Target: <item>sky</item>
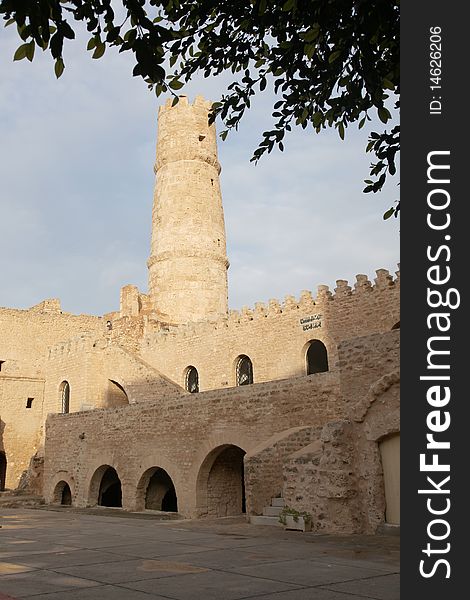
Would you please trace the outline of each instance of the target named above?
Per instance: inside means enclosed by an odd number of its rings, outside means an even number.
[[[93,60],[85,50],[86,38],[81,37],[65,46],[66,71],[56,80],[50,55],[37,52],[33,62],[12,62],[14,51],[21,42],[12,26],[0,32],[0,307],[28,308],[47,298],[61,298],[63,311],[98,315],[119,309],[119,289],[130,283],[147,292],[147,260],[149,255],[158,105],[165,101],[151,93],[141,78],[132,78],[133,58],[109,49],[101,60]],[[353,126],[347,129],[344,143],[335,131],[295,130],[285,138],[285,152],[276,149],[255,165],[249,161],[264,131],[270,127],[274,96],[269,92],[257,96],[251,109],[244,117],[238,132],[234,132],[218,145],[229,260],[229,304],[232,309],[288,295],[299,296],[302,290],[315,290],[322,283],[334,288],[337,279],[348,279],[352,285],[358,272],[374,278],[376,269],[385,268],[395,273],[399,259],[399,221],[393,218],[383,222],[382,215],[398,199],[397,177],[379,194],[362,194],[371,156],[365,154],[368,132],[382,125],[375,122],[359,131]],[[198,93],[216,102],[231,81],[230,77],[199,78],[181,90],[192,100]]]

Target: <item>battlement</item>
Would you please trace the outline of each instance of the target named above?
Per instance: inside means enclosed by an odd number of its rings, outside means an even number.
[[[385,306],[389,304],[398,307],[397,293],[399,292],[400,276],[399,269],[395,274],[395,279],[387,269],[378,269],[372,283],[366,274],[356,274],[356,281],[352,287],[347,280],[337,280],[335,289],[332,293],[327,285],[318,285],[316,297],[311,291],[303,290],[298,298],[292,295],[288,295],[281,301],[277,299],[271,299],[267,302],[256,302],[253,308],[245,306],[238,310],[230,310],[226,316],[222,315],[217,318],[204,321],[197,321],[175,326],[168,326],[162,330],[161,325],[148,319],[145,324],[146,333],[150,333],[151,339],[147,338],[148,344],[167,339],[203,336],[213,331],[230,328],[252,321],[257,322],[278,318],[281,314],[286,317],[308,315],[312,313],[339,312],[343,307],[346,312],[354,305],[361,311],[362,304],[366,305],[368,301],[376,300]],[[391,297],[387,299],[388,292],[394,293]]]
[[[206,112],[210,110],[212,106],[212,101],[206,99],[201,95],[196,96],[193,103],[191,104],[188,99],[188,96],[184,95],[179,95],[179,101],[173,106],[174,98],[172,97],[168,98],[165,103],[159,107],[159,116],[164,112],[181,110],[181,108],[186,108],[193,107],[196,109],[204,109]]]

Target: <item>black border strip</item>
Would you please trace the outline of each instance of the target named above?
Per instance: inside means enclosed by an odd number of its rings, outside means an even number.
[[[470,330],[466,316],[468,292],[467,257],[470,253],[465,242],[470,236],[466,215],[470,202],[466,184],[469,161],[466,87],[469,77],[467,42],[469,38],[468,3],[426,1],[403,3],[401,11],[401,88],[402,156],[401,160],[402,318],[401,471],[402,475],[401,502],[402,567],[401,599],[456,599],[466,596],[464,577],[468,569],[466,544],[470,511],[470,492],[465,490],[470,480],[470,434],[468,412],[470,390],[465,377],[470,368],[470,354],[466,347]],[[437,441],[450,442],[450,448],[428,449],[426,435],[431,433]],[[420,469],[420,454],[425,454],[424,464],[449,465],[450,471]],[[427,172],[430,163],[451,168],[435,168]],[[440,44],[440,56],[438,60],[438,48],[430,43]],[[450,379],[421,379],[438,376]],[[446,298],[454,308],[444,306]],[[436,349],[450,353],[433,354]],[[429,317],[436,312],[446,316]],[[429,491],[419,495],[418,489]]]

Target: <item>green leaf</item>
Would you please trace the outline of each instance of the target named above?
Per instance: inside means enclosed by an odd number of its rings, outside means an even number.
[[[364,117],[360,122],[358,126],[358,129],[361,129],[364,125],[366,121],[366,117]]]
[[[54,67],[56,77],[59,78],[62,74],[64,70],[65,66],[63,62],[62,58],[58,58],[55,63],[55,69]]]
[[[287,0],[281,9],[285,12],[291,11],[296,5],[297,1],[295,0]]]
[[[390,218],[394,213],[395,209],[393,207],[391,208],[385,212],[383,216],[383,220],[386,220]]]
[[[384,78],[382,82],[383,86],[387,89],[393,90],[395,89],[395,85],[389,80],[385,78]]]
[[[27,44],[26,55],[26,57],[31,63],[34,57],[35,47],[35,43],[33,39],[31,42]]]
[[[22,44],[22,45],[18,47],[14,55],[14,56],[13,60],[16,61],[24,59],[26,57],[26,53],[29,46],[29,44]]]
[[[172,55],[169,61],[170,67],[173,67],[176,62],[178,59],[178,55]]]
[[[330,64],[332,64],[341,54],[341,50],[338,50],[329,55],[328,62]]]
[[[313,42],[318,36],[320,32],[320,27],[318,23],[316,23],[311,27],[307,30],[307,31],[300,34],[300,37],[306,42]]]
[[[179,100],[179,96],[175,96],[172,103],[172,107],[176,106],[178,104]]]
[[[260,16],[264,14],[266,10],[267,6],[267,0],[260,0],[258,11],[258,13]]]
[[[104,42],[98,42],[92,56],[93,59],[97,59],[101,58],[104,55],[106,47]]]
[[[182,88],[185,85],[177,79],[173,79],[169,84],[169,87],[174,90],[178,90]]]
[[[304,52],[307,57],[307,58],[311,59],[316,49],[316,45],[314,44],[305,44],[304,47]]]
[[[97,40],[93,37],[88,41],[87,48],[88,52],[89,51],[96,47]]]
[[[221,132],[220,137],[224,142],[228,134],[228,130],[223,130],[225,131]]]
[[[4,27],[6,27],[14,23],[15,23],[15,19],[13,18],[9,18],[11,19],[8,19],[5,23]]]
[[[338,126],[338,130],[340,138],[343,140],[344,140],[345,131],[344,126],[344,125],[341,121]]]
[[[378,109],[378,115],[380,120],[385,124],[391,117],[391,115],[389,111],[384,107],[382,107]]]

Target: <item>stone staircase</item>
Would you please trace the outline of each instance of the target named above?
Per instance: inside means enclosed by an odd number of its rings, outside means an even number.
[[[284,498],[280,497],[276,498],[271,498],[271,505],[264,507],[262,515],[254,515],[250,517],[250,523],[256,525],[265,525],[282,527],[282,525],[279,521],[279,516],[282,510],[285,505]]]
[[[8,490],[0,492],[0,508],[29,508],[44,505],[44,499],[41,497],[22,490]]]

